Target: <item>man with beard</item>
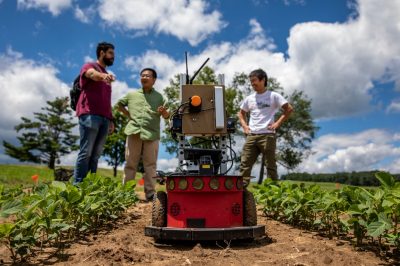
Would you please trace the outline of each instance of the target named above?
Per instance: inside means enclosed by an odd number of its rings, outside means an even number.
[[[81,183],[90,170],[91,173],[96,173],[97,169],[98,160],[101,155],[106,139],[108,133],[112,133],[114,129],[111,102],[111,82],[115,81],[115,76],[106,72],[106,67],[113,65],[114,59],[114,45],[106,42],[100,42],[96,48],[97,61],[84,64],[80,72],[80,83],[82,90],[76,108],[76,114],[79,118],[80,144],[80,148],[74,172],[74,184]]]

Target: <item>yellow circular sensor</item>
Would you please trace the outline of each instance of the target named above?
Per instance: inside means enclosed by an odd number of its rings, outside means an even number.
[[[210,181],[209,185],[211,189],[216,190],[219,188],[219,180],[216,178],[212,178]]]
[[[179,183],[178,185],[179,189],[183,190],[187,189],[188,185],[188,181],[185,179],[181,179],[180,178]]]
[[[228,178],[226,179],[224,185],[225,183],[225,188],[229,190],[231,190],[233,188],[234,184],[233,180],[232,178]]]
[[[168,188],[169,190],[173,190],[175,187],[175,183],[173,179],[171,179],[170,181],[169,179]]]
[[[204,186],[204,183],[202,179],[200,178],[196,178],[193,182],[192,184],[193,188],[197,190],[201,190]]]
[[[195,95],[191,97],[191,105],[196,107],[201,105],[202,100],[200,96],[196,95]]]

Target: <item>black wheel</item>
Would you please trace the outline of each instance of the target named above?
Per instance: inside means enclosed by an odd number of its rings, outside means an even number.
[[[253,226],[257,225],[257,216],[256,205],[254,197],[252,193],[245,189],[243,192],[243,225],[246,226]]]
[[[152,208],[152,226],[161,227],[165,227],[167,224],[167,214],[166,216],[167,210],[167,194],[163,191],[159,191],[154,195],[153,199]]]

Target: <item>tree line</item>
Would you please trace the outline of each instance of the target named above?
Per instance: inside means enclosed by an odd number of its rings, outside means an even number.
[[[348,172],[324,173],[304,173],[306,172],[298,173],[291,173],[280,176],[282,180],[302,181],[317,182],[330,182],[350,185],[357,186],[379,186],[380,184],[379,180],[376,178],[376,174],[381,171],[375,170],[374,171]],[[400,174],[396,174],[392,176],[400,182]]]

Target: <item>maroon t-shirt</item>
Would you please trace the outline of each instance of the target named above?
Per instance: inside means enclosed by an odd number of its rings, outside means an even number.
[[[103,116],[107,118],[112,119],[111,101],[111,84],[103,81],[94,81],[84,76],[84,73],[91,68],[93,68],[99,72],[108,73],[103,67],[96,63],[85,63],[80,72],[81,77],[80,79],[80,83],[82,90],[77,105],[76,110],[76,114],[78,117],[82,115],[88,114],[97,115]]]

